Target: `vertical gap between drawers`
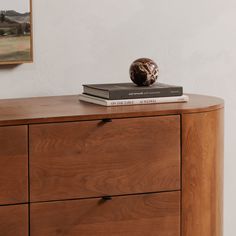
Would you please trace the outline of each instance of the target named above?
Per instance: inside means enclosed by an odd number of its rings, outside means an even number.
[[[28,146],[28,236],[30,236],[30,133],[29,135],[30,131],[29,133],[30,126],[28,124],[27,127],[27,132],[28,144],[27,142]]]
[[[182,201],[183,203],[182,198],[182,190],[183,184],[182,186],[183,174],[183,156],[182,158],[183,152],[183,146],[182,148],[183,144],[182,137],[183,132],[182,128],[183,130],[183,114],[180,114],[180,190],[181,188],[180,195],[180,236],[184,235],[183,234],[182,227]]]

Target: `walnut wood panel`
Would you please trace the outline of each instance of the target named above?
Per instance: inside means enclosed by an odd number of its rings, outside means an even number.
[[[190,94],[189,102],[185,103],[156,104],[144,105],[138,105],[114,107],[105,107],[78,101],[78,96],[68,96],[46,97],[33,98],[15,99],[8,99],[0,100],[0,125],[30,124],[35,123],[57,122],[81,120],[90,120],[108,118],[108,117],[117,118],[133,117],[161,115],[187,113],[208,111],[218,109],[223,107],[223,100],[219,98],[199,95]]]
[[[152,192],[180,189],[180,116],[164,116],[162,117],[152,117],[125,119],[115,119],[111,122],[95,121],[90,121],[41,125],[34,125],[30,126],[30,173],[31,201],[42,201],[47,200],[81,198],[109,195],[116,195],[133,193]]]
[[[14,126],[12,127],[0,127],[0,205],[7,204],[27,202],[28,200],[28,155],[27,130],[27,126]]]
[[[21,205],[5,206],[1,206],[0,209],[0,236],[28,236],[28,205],[23,204]]]
[[[205,113],[183,115],[183,167],[182,204],[183,208],[182,212],[183,222],[183,236],[222,236],[222,213],[223,177],[223,109]]]
[[[151,194],[132,196],[115,197],[111,200],[107,201],[100,199],[68,201],[45,203],[33,203],[31,209],[31,236],[55,236],[62,235],[73,236],[77,235],[84,236],[96,236],[100,235],[107,236],[114,235],[131,236],[129,235],[142,236],[146,235],[153,236],[180,236],[180,192],[173,192],[171,193]]]

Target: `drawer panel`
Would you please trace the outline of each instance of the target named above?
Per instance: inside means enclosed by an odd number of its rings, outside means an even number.
[[[76,200],[45,203],[33,203],[31,206],[30,223],[31,236],[56,236],[60,235],[75,236],[79,235],[82,236],[102,236],[120,235],[127,236],[131,235],[140,236],[148,235],[151,236],[180,236],[180,192],[168,192],[170,193],[148,194],[132,196],[113,197],[112,200],[93,199],[87,200]]]
[[[28,201],[28,154],[27,131],[27,126],[10,126],[8,127],[0,127],[0,205],[9,204],[22,203]]]
[[[54,124],[34,125],[30,126],[30,173],[31,201],[37,201],[97,197],[105,195],[120,195],[132,193],[155,192],[167,190],[175,190],[180,188],[180,123],[179,116],[153,117],[122,119],[115,119],[111,122],[93,121]]]
[[[28,205],[23,204],[23,205],[3,206],[0,207],[0,235],[3,236],[27,236],[28,234]]]

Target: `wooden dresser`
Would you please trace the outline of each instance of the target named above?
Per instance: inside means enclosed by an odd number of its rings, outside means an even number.
[[[190,95],[190,101],[186,103],[145,105],[114,107],[104,107],[78,101],[78,96],[66,96],[0,100],[0,236],[113,236],[222,236],[223,145],[224,103],[222,99],[198,95]]]

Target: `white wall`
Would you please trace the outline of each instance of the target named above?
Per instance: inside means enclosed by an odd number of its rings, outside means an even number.
[[[9,0],[5,1],[1,1],[1,8],[0,10],[14,10],[18,12],[25,13],[25,12],[29,12],[30,6],[30,1],[28,0]]]
[[[225,134],[225,236],[236,236],[235,226],[236,214],[236,173],[235,169],[236,161],[236,144],[234,139],[236,131],[236,84],[235,80],[236,60],[236,0],[183,0],[177,1],[171,0],[68,0],[33,0],[34,36],[34,63],[13,67],[0,67],[0,98],[23,97],[68,94],[77,94],[81,92],[81,83],[123,82],[129,81],[128,70],[130,63],[135,59],[143,56],[153,58],[159,65],[161,70],[160,81],[184,86],[185,92],[199,93],[219,96],[224,98],[226,102]]]

